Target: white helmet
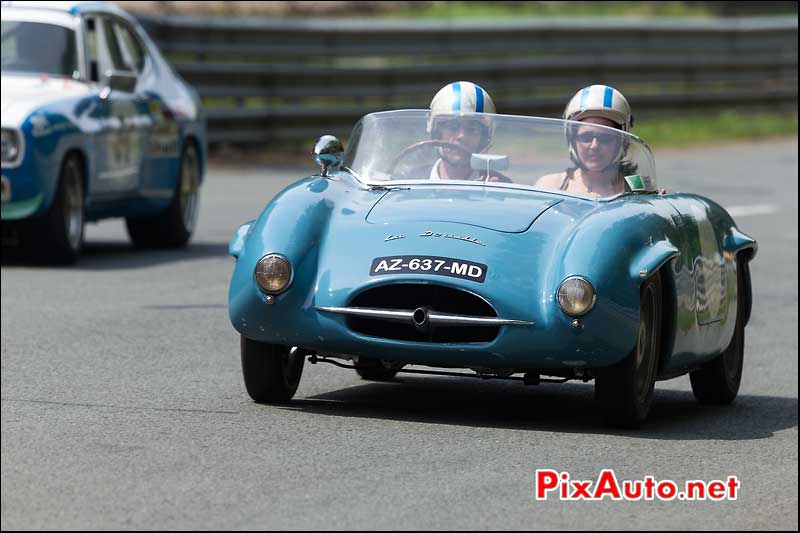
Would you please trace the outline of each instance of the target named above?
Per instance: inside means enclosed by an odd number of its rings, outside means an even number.
[[[465,81],[459,81],[447,85],[438,91],[431,102],[430,108],[433,113],[460,113],[467,112],[490,113],[496,113],[495,107],[491,98],[487,92],[479,86],[471,82]]]
[[[427,129],[430,136],[435,137],[435,121],[443,115],[458,115],[462,113],[496,113],[496,108],[489,94],[481,87],[471,82],[465,81],[458,81],[447,85],[438,91],[432,100],[430,106],[431,113],[428,120]],[[491,141],[492,133],[492,125],[487,117],[480,121],[486,128],[481,144],[480,150],[485,149]]]
[[[623,95],[614,88],[603,85],[593,85],[584,88],[576,93],[569,102],[565,109],[563,116],[564,120],[579,121],[591,117],[608,119],[615,123],[618,129],[629,133],[633,125],[634,119],[629,104]],[[578,155],[576,147],[576,129],[574,125],[567,125],[566,130],[570,158],[579,168],[586,169]],[[615,155],[605,170],[620,165],[627,154],[629,147],[629,140],[622,135]]]
[[[622,131],[629,132],[634,125],[634,118],[629,105],[624,96],[614,88],[603,85],[592,85],[577,92],[569,102],[565,109],[563,116],[565,120],[579,121],[589,117],[607,118],[617,124]]]

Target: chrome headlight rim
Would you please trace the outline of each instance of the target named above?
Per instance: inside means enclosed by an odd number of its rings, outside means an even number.
[[[577,275],[573,275],[566,278],[560,283],[556,292],[556,300],[562,312],[571,317],[576,318],[587,315],[595,306],[597,297],[596,291],[590,280],[583,276]],[[567,282],[573,280],[578,280],[586,284],[591,292],[592,296],[591,302],[586,309],[579,313],[570,312],[562,305],[560,295],[562,288]]]
[[[274,296],[281,294],[287,291],[292,286],[294,278],[294,270],[292,267],[291,261],[285,255],[277,253],[271,253],[263,256],[258,260],[253,271],[253,281],[262,293]],[[277,258],[285,262],[289,269],[289,280],[284,287],[277,291],[270,291],[261,286],[258,280],[257,274],[259,266],[264,260],[270,258]]]
[[[4,160],[0,156],[0,165],[4,168],[14,168],[21,165],[25,151],[25,139],[21,129],[19,128],[3,126],[2,129],[2,133],[13,135],[16,142],[17,153],[14,159]]]

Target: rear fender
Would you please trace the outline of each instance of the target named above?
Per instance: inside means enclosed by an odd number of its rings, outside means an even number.
[[[729,233],[724,236],[723,243],[723,250],[737,258],[737,267],[739,271],[739,275],[743,276],[745,292],[743,296],[745,300],[744,321],[745,325],[749,322],[752,306],[752,288],[749,267],[749,262],[753,259],[757,252],[758,246],[755,240],[740,231],[735,227],[731,227]]]
[[[737,256],[741,252],[746,250],[747,252],[745,256],[748,262],[753,259],[757,251],[758,246],[755,240],[740,231],[735,227],[731,227],[729,233],[723,238],[723,250]]]

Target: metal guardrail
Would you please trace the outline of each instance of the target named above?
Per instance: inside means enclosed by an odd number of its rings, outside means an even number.
[[[179,73],[195,86],[207,105],[210,143],[256,143],[315,139],[323,133],[346,135],[361,115],[376,110],[426,107],[438,88],[454,80],[471,80],[490,91],[500,113],[559,116],[570,96],[581,87],[592,84],[611,84],[625,93],[638,115],[715,108],[797,107],[798,88],[798,19],[793,17],[706,20],[688,19],[657,20],[577,18],[510,21],[401,21],[329,19],[288,20],[180,17],[139,18]]]

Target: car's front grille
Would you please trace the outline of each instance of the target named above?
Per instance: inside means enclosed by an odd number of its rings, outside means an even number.
[[[372,288],[361,293],[348,303],[348,308],[416,311],[415,319],[403,321],[378,317],[347,315],[346,325],[355,332],[376,337],[399,340],[439,343],[486,343],[495,339],[500,329],[499,325],[452,324],[433,320],[420,324],[415,322],[417,315],[422,317],[427,313],[445,315],[455,315],[462,320],[472,317],[496,318],[497,314],[490,304],[481,298],[468,292],[444,286],[428,284],[393,284]]]

